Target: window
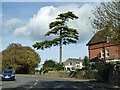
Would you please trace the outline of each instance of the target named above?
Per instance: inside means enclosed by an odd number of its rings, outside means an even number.
[[[13,71],[11,70],[4,70],[3,73],[13,73]]]
[[[69,65],[72,65],[72,62],[70,62]]]
[[[101,50],[101,58],[104,58],[104,50]]]
[[[109,57],[109,49],[106,49],[106,57]]]
[[[80,64],[80,62],[76,62],[76,64]]]

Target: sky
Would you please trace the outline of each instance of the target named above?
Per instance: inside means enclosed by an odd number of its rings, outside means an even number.
[[[63,45],[63,51],[62,60],[63,62],[69,58],[80,58],[78,57],[84,58],[84,57],[89,55],[88,51],[88,47],[86,45],[90,39],[91,39],[94,34],[90,29],[89,26],[90,22],[89,21],[89,17],[93,17],[91,11],[94,10],[94,3],[92,2],[2,2],[2,14],[1,14],[0,14],[2,17],[2,48],[0,48],[0,52],[1,51],[7,48],[7,46],[11,43],[19,43],[23,45],[21,46],[28,46],[32,48],[39,54],[41,58],[41,62],[40,65],[42,65],[43,64],[45,60],[52,59],[55,61],[59,62],[59,46],[53,47],[43,50],[37,50],[32,47],[33,44],[35,44],[35,42],[39,42],[45,40],[50,40],[56,37],[54,36],[46,37],[44,36],[46,32],[50,30],[48,26],[50,22],[52,22],[56,20],[55,18],[59,15],[57,14],[64,13],[70,11],[72,11],[75,15],[79,17],[79,19],[75,20],[71,20],[68,22],[68,26],[71,28],[77,29],[79,33],[79,39],[76,44]]]

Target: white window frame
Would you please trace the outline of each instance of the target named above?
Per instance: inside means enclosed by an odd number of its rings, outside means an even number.
[[[106,57],[109,57],[110,56],[109,51],[109,49],[106,49]],[[108,51],[107,52],[107,50],[108,50]],[[109,55],[108,56],[108,54],[109,54]]]

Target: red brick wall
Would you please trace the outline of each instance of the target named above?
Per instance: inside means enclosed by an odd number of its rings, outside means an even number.
[[[110,43],[101,43],[102,44],[90,45],[89,48],[89,53],[90,57],[89,55],[90,59],[91,59],[97,56],[100,57],[101,57],[101,50],[103,50],[103,44],[104,44],[105,48],[105,49],[109,49],[109,57],[106,57],[106,59],[114,59],[112,58],[116,59],[120,58],[119,56],[120,54],[120,45],[115,46],[114,44]]]
[[[90,50],[89,54],[90,52],[89,56],[90,54],[90,59],[91,59],[97,56],[100,56],[100,52],[102,49],[101,48],[99,49]]]
[[[105,58],[108,59],[118,59],[118,46],[110,46],[112,47],[107,47],[104,49],[109,49],[109,53],[110,57]]]
[[[120,60],[120,45],[118,45],[118,56]]]

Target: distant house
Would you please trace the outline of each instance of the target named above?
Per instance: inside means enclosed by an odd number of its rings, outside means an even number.
[[[108,39],[107,34],[106,32],[102,30],[103,31],[98,31],[87,44],[89,52],[89,54],[90,62],[94,62],[101,61],[105,62],[116,61],[120,61],[120,44],[110,43]]]
[[[80,59],[82,58],[77,59],[73,58],[69,58],[64,62],[63,63],[65,67],[65,70],[72,70],[70,71],[77,69],[82,69],[83,65],[83,60]]]

